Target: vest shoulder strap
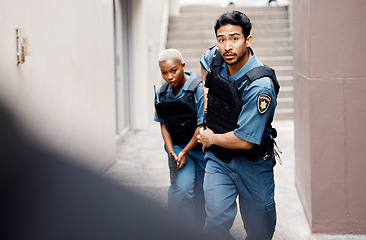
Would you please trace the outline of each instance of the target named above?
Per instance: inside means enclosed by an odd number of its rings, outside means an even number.
[[[254,68],[249,71],[241,78],[235,82],[235,86],[239,87],[239,85],[245,81],[246,81],[243,86],[241,86],[240,85],[240,89],[244,89],[255,80],[265,77],[269,77],[272,81],[275,89],[276,96],[277,96],[279,92],[280,86],[276,77],[275,70],[265,65],[263,66],[259,66]]]
[[[196,91],[196,89],[200,82],[202,82],[202,80],[201,76],[197,76],[196,78],[192,80],[192,81],[187,89],[187,91],[194,92]]]
[[[166,93],[167,90],[169,85],[168,84],[167,82],[164,82],[161,87],[159,93],[159,94]]]
[[[188,93],[193,92],[195,92],[197,87],[202,80],[201,76],[199,76],[192,80],[192,81],[188,87],[186,92],[185,95],[188,95]],[[161,87],[159,92],[159,96],[161,96],[164,101],[165,99],[166,94],[169,84],[166,82],[164,82]]]
[[[216,49],[214,54],[213,59],[211,64],[214,69],[218,72],[219,71],[215,69],[219,69],[221,66],[223,59],[219,51],[217,50],[219,49]]]
[[[265,66],[261,66],[255,67],[246,73],[247,77],[252,81],[254,81],[260,78],[264,77],[268,77],[272,78],[273,76],[275,77],[274,71],[273,69],[269,67],[264,65]]]
[[[195,92],[196,89],[199,84],[202,80],[201,76],[199,76],[192,80],[192,81],[189,86],[188,85],[187,91],[194,92]],[[167,82],[164,82],[161,87],[159,93],[160,94],[166,93],[167,90],[169,85]]]

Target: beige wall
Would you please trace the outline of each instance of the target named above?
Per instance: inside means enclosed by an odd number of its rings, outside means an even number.
[[[101,171],[115,161],[116,149],[115,82],[113,0],[93,0],[87,1],[76,0],[54,1],[28,0],[2,1],[0,11],[0,44],[1,48],[0,61],[0,97],[15,113],[29,131],[50,147],[67,155],[82,159],[82,163]],[[130,22],[132,29],[130,38],[131,66],[131,115],[133,128],[147,128],[153,124],[153,86],[159,77],[156,61],[158,54],[165,46],[167,17],[168,17],[168,1],[131,0],[131,17]],[[32,56],[27,57],[24,64],[16,66],[15,27],[22,27],[31,40]]]
[[[95,168],[103,168],[111,162],[116,152],[115,135],[113,35],[113,1],[101,0],[82,1],[68,0],[63,1],[21,0],[15,1],[2,1],[0,11],[0,45],[2,49],[0,59],[1,95],[12,108],[30,131],[51,147],[66,154],[85,159],[85,163]],[[31,40],[33,55],[27,58],[24,64],[17,66],[16,59],[15,27],[22,27]]]
[[[296,185],[313,232],[320,233],[366,233],[366,193],[365,189],[366,177],[366,165],[364,149],[366,130],[366,106],[363,102],[366,90],[366,70],[365,66],[366,46],[366,18],[364,12],[366,8],[366,2],[361,0],[341,1],[293,0],[293,28],[294,62],[295,134],[296,169]]]
[[[168,1],[164,0],[155,1],[145,0],[132,0],[132,17],[131,21],[132,25],[132,36],[133,40],[131,44],[133,51],[133,63],[132,67],[133,71],[133,124],[133,128],[140,129],[145,129],[149,127],[153,124],[154,110],[153,100],[154,98],[154,92],[153,87],[161,78],[157,63],[157,58],[160,52],[165,48],[165,44],[168,12]]]
[[[113,160],[116,151],[115,134],[113,34],[113,8],[112,1],[99,0],[83,1],[67,0],[63,1],[19,0],[17,1],[2,1],[0,11],[0,44],[1,48],[0,61],[0,92],[1,96],[13,110],[25,126],[42,141],[56,150],[78,158],[82,156],[84,162],[94,168],[104,168]],[[30,38],[33,55],[26,58],[26,63],[17,66],[16,59],[15,27],[22,27]]]

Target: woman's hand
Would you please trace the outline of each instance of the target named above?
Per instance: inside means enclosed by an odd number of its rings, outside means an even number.
[[[182,151],[178,154],[177,163],[177,168],[178,170],[183,167],[186,163],[188,153],[187,153],[183,151]]]

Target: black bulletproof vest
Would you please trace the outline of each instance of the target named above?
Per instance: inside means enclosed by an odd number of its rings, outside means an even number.
[[[254,81],[263,77],[269,77],[272,79],[275,90],[277,96],[280,87],[273,69],[267,66],[258,66],[249,71],[239,79],[233,83],[220,76],[220,70],[223,59],[220,53],[217,50],[210,67],[207,71],[205,86],[209,88],[208,95],[208,100],[206,120],[206,126],[216,133],[224,133],[232,131],[236,129],[239,116],[242,109],[242,95],[245,88]],[[219,159],[225,162],[229,162],[234,155],[243,155],[248,157],[253,156],[258,156],[266,153],[271,154],[273,147],[273,139],[262,139],[261,145],[254,145],[252,149],[248,150],[233,150],[214,145],[209,148]],[[267,123],[267,127],[272,123],[273,118],[270,118]],[[272,145],[270,149],[268,149],[268,145]]]
[[[164,83],[159,91],[159,95],[161,100],[159,108],[159,114],[164,121],[172,138],[174,144],[180,145],[183,144],[187,144],[191,139],[197,127],[197,114],[195,108],[195,102],[194,93],[198,85],[201,81],[201,77],[196,77],[189,86],[187,90],[181,98],[169,100],[166,100],[166,94],[168,86],[168,83]]]

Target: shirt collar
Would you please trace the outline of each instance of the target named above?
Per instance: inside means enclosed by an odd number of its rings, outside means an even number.
[[[231,76],[229,80],[232,82],[236,81],[237,80],[248,72],[248,71],[257,66],[262,65],[262,64],[258,58],[256,56],[252,48],[250,47],[249,47],[252,53],[252,56],[241,69]],[[227,65],[224,60],[222,64],[221,76],[225,78],[227,78],[228,74],[228,69]]]
[[[192,72],[185,72],[188,76],[189,74],[189,77],[184,85],[182,89],[185,91],[186,91],[191,83],[195,78],[196,77],[194,73]]]

